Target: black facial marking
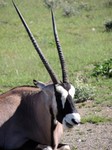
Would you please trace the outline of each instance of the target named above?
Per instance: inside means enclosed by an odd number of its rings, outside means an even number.
[[[76,119],[72,119],[72,122],[75,124],[79,124],[74,120]]]
[[[60,123],[62,123],[63,117],[64,115],[62,103],[61,96],[61,94],[57,92],[54,94],[56,95],[57,107],[58,110],[57,119]]]
[[[74,107],[73,100],[72,102],[72,97],[69,95],[68,95],[66,100],[64,110],[64,114],[69,114],[70,113],[77,112]]]
[[[67,90],[68,92],[70,88],[70,84],[68,83],[62,83],[63,88]]]

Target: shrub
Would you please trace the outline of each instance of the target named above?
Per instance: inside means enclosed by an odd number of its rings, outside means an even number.
[[[104,6],[108,7],[108,8],[112,7],[112,0],[108,0],[104,2]]]
[[[44,2],[48,8],[52,8],[57,6],[58,2],[58,0],[44,0]]]
[[[112,20],[110,21],[108,21],[104,24],[106,31],[112,31]]]
[[[95,88],[90,85],[87,83],[83,82],[83,80],[78,78],[77,77],[76,84],[76,91],[75,98],[75,102],[80,103],[78,102],[83,102],[89,100],[93,100],[95,95]]]
[[[89,3],[81,2],[80,2],[76,0],[44,0],[44,2],[48,8],[53,7],[58,7],[62,8],[63,12],[63,15],[68,17],[71,16],[75,15],[76,14],[80,14],[78,13],[82,10],[88,11],[92,9],[91,8],[88,4]]]
[[[63,7],[63,12],[64,16],[70,16],[74,14],[74,10],[73,7],[67,4],[66,3]]]
[[[95,64],[95,66],[92,73],[92,76],[99,77],[97,76],[102,76],[110,78],[112,77],[112,58],[108,59],[110,60],[106,60],[101,63],[99,63]]]

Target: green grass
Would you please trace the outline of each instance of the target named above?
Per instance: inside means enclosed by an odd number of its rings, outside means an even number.
[[[99,116],[92,115],[90,116],[89,116],[82,118],[82,122],[83,124],[88,123],[97,124],[102,123],[111,122],[112,124],[112,118],[103,117]]]
[[[89,9],[77,9],[77,13],[71,17],[67,17],[63,16],[63,9],[58,6],[55,10],[55,14],[58,32],[63,50],[67,63],[70,81],[75,85],[75,81],[77,76],[86,76],[88,83],[92,84],[96,88],[97,94],[96,92],[95,103],[101,104],[112,105],[112,79],[99,78],[99,82],[93,77],[90,76],[90,75],[93,68],[93,64],[102,61],[106,59],[112,58],[112,32],[107,33],[104,28],[104,24],[107,20],[112,18],[112,6],[108,7],[109,0],[85,0]],[[6,91],[8,89],[15,86],[27,84],[32,84],[32,79],[37,79],[46,82],[50,80],[49,76],[42,64],[31,43],[24,28],[21,23],[15,11],[11,0],[1,0],[0,3],[0,92]],[[54,41],[52,30],[50,10],[45,6],[44,1],[38,0],[28,0],[15,0],[15,1],[24,17],[40,46],[55,71],[61,80],[61,74],[60,67]],[[82,1],[78,0],[77,5],[80,5]],[[95,31],[92,31],[94,27]]]

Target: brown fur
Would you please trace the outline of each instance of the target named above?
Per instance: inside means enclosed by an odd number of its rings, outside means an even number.
[[[26,86],[17,87],[12,89],[7,92],[0,95],[0,137],[1,143],[4,143],[4,138],[6,135],[9,136],[6,143],[10,140],[10,138],[14,137],[15,138],[10,141],[14,141],[18,136],[18,131],[21,129],[22,121],[24,125],[25,123],[25,131],[28,131],[29,136],[29,140],[26,140],[23,138],[25,133],[23,128],[20,133],[22,137],[22,141],[20,141],[20,147],[18,142],[15,141],[16,145],[18,143],[18,148],[22,150],[28,150],[33,149],[31,150],[42,149],[47,148],[47,149],[51,142],[51,133],[49,132],[53,132],[54,145],[55,145],[54,149],[57,149],[58,147],[63,130],[62,124],[60,124],[57,120],[57,124],[56,127],[54,131],[51,131],[51,116],[49,113],[49,108],[53,109],[54,116],[56,117],[57,108],[56,107],[56,103],[54,106],[54,101],[52,101],[52,96],[54,95],[53,86],[49,84],[49,87],[45,87],[44,91],[41,89],[36,87]],[[35,118],[37,114],[38,120],[37,126],[38,125],[40,124],[40,128],[35,126]],[[37,138],[37,141],[41,140],[40,141],[41,144],[38,145],[38,143],[39,142],[35,142]],[[42,99],[44,98],[46,94],[46,100]],[[9,142],[9,147],[8,149],[10,149],[10,143],[12,142]],[[49,95],[49,97],[47,100],[47,95]],[[63,148],[61,146],[61,149],[65,149]],[[42,134],[43,135],[45,136],[43,138]],[[30,121],[29,117],[31,117]],[[15,120],[12,118],[16,118]],[[27,123],[27,119],[29,120]],[[15,121],[17,121],[16,125]],[[15,149],[17,149],[16,147],[15,145]],[[7,146],[6,147],[5,149],[7,149]],[[41,135],[38,134],[42,133],[41,134]],[[35,102],[34,104],[32,103]],[[20,118],[22,117],[23,119]],[[45,122],[47,123],[42,123]]]

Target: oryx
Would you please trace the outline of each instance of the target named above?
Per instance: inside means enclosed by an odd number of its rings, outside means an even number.
[[[13,1],[13,4],[26,30],[34,46],[51,78],[52,82],[46,85],[41,88],[29,87],[17,87],[1,95],[0,96],[0,147],[4,149],[15,149],[19,148],[23,145],[30,140],[34,141],[37,145],[36,148],[45,149],[59,149],[57,148],[65,149],[69,149],[69,146],[67,145],[60,144],[60,139],[63,132],[63,127],[71,128],[80,123],[80,116],[75,107],[73,101],[74,96],[75,92],[75,89],[73,85],[69,83],[68,77],[66,69],[64,56],[60,45],[55,22],[52,10],[51,10],[53,29],[55,39],[58,52],[62,70],[62,81],[59,81],[56,76],[56,75],[50,66],[43,54],[39,46],[29,28],[17,7]]]

